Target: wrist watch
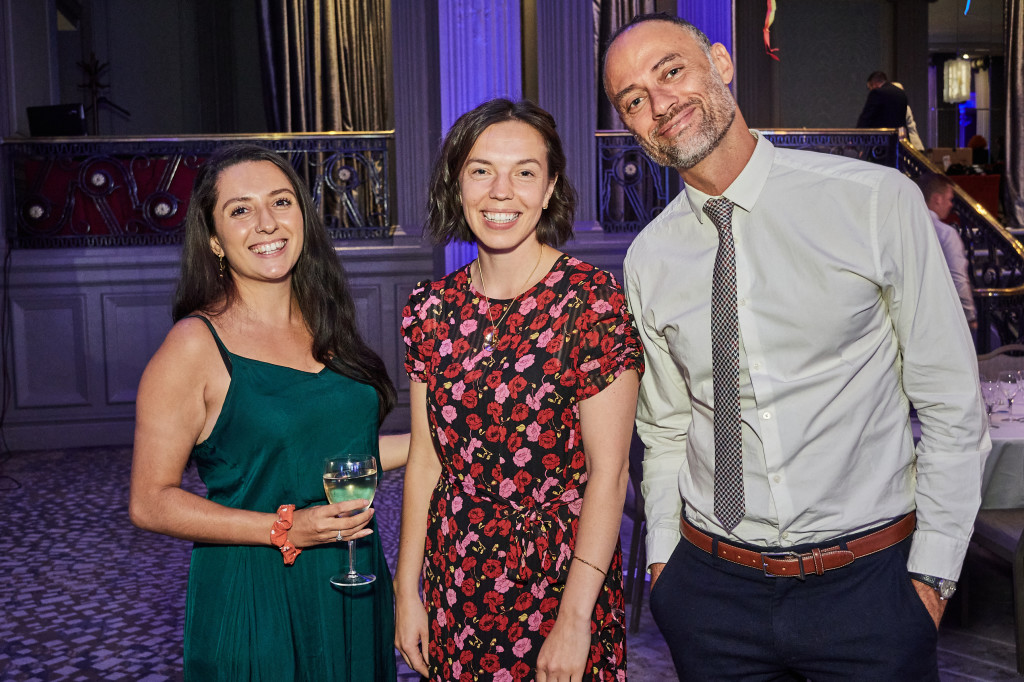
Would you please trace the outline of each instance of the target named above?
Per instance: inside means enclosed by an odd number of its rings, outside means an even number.
[[[911,579],[918,581],[930,587],[936,591],[940,599],[945,601],[951,598],[957,589],[957,582],[953,580],[941,578],[925,574],[909,572]]]

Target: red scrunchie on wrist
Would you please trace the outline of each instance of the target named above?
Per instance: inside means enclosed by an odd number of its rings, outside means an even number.
[[[302,550],[294,546],[294,544],[288,542],[288,531],[293,527],[293,514],[295,509],[295,505],[289,504],[287,505],[281,505],[277,510],[278,517],[273,526],[271,532],[271,544],[279,548],[283,556],[284,564],[288,566],[292,565]]]

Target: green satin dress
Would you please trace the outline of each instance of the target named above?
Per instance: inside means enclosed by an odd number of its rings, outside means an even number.
[[[395,679],[393,594],[390,576],[377,532],[356,542],[356,569],[378,577],[371,585],[341,590],[330,585],[330,577],[347,569],[347,543],[332,543],[305,549],[292,566],[285,566],[280,551],[272,546],[228,546],[196,544],[192,552],[185,621],[184,677],[194,682],[261,680],[266,682],[309,681],[363,682]],[[322,481],[322,460],[333,454],[351,452],[378,454],[378,405],[375,389],[326,369],[314,374],[233,355],[227,350],[208,321],[202,318],[211,329],[232,378],[222,411],[209,437],[191,453],[211,500],[229,507],[272,513],[282,504],[295,504],[297,509],[326,502]]]

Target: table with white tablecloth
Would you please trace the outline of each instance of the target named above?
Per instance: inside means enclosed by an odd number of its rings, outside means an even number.
[[[992,415],[990,421],[990,435],[992,442],[992,450],[985,464],[982,483],[982,509],[999,509],[1024,508],[1024,406],[1015,406],[1013,419],[1007,412],[1004,404]],[[920,425],[913,416],[911,420],[915,443],[920,437]]]
[[[1005,409],[992,415],[990,434],[992,442],[992,450],[985,464],[982,486],[982,509],[995,509],[1024,508],[1024,408],[1015,405],[1015,416],[1011,419]]]

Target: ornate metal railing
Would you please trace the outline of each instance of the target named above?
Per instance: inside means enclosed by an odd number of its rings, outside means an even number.
[[[638,232],[664,208],[675,194],[670,185],[674,172],[653,162],[641,149],[633,136],[625,131],[597,131],[598,170],[598,220],[605,232]]]
[[[948,221],[958,229],[972,267],[970,272],[978,316],[979,329],[990,332],[978,335],[977,346],[979,353],[993,349],[992,330],[998,335],[997,344],[1024,343],[1024,246],[979,203],[959,187],[955,185],[953,213],[957,219]],[[900,169],[912,178],[926,172],[943,172],[910,145],[902,141],[899,152]],[[950,176],[955,183],[957,176]]]
[[[193,178],[198,167],[217,147],[234,142],[253,142],[283,153],[308,184],[322,218],[334,239],[383,238],[394,232],[389,199],[389,155],[393,131],[365,133],[284,134],[176,137],[172,138],[57,138],[22,140],[0,140],[0,168],[7,181],[2,189],[14,211],[4,217],[7,237],[14,248],[172,244],[181,241]]]
[[[1024,342],[1024,247],[982,205],[956,186],[954,202],[955,221],[973,267],[971,273],[978,313],[979,329],[995,331],[1001,344]],[[645,156],[631,134],[625,131],[600,131],[596,134],[598,149],[599,219],[606,232],[636,232],[662,211],[678,190],[675,171],[657,166]],[[924,172],[943,172],[899,136],[895,130],[821,129],[775,129],[761,131],[774,145],[846,156],[898,168],[912,178]],[[977,340],[978,352],[986,352],[993,343],[989,333],[980,333]]]
[[[637,232],[660,213],[681,187],[675,171],[657,165],[645,155],[632,135],[626,131],[597,131],[599,221],[606,232]],[[815,130],[802,129],[798,130],[770,130],[760,131],[776,146],[811,150],[857,158],[891,166],[897,166],[897,149],[899,142],[894,132],[850,129],[829,129]]]

